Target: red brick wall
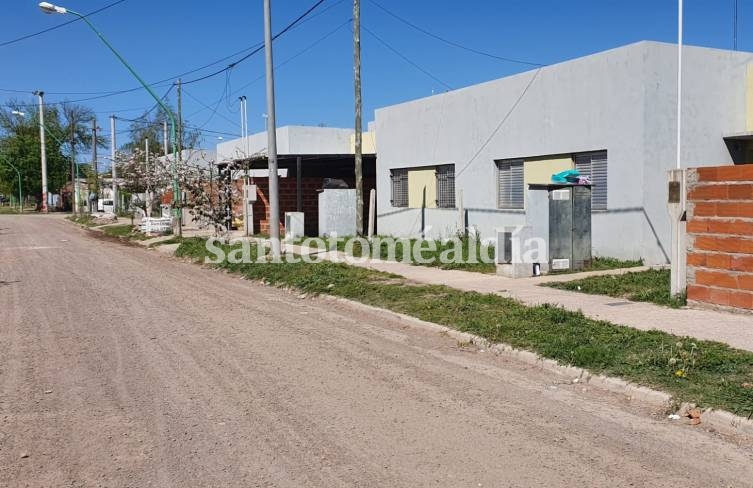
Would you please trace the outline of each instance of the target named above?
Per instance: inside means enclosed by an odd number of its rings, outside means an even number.
[[[729,166],[692,169],[688,171],[688,206],[687,223],[688,245],[688,299],[690,303],[753,311],[753,165]]]
[[[312,236],[318,235],[318,190],[322,189],[324,177],[303,177],[301,181],[302,207],[304,214],[305,235]],[[253,215],[254,232],[267,234],[269,230],[268,178],[256,178],[251,182],[257,186],[257,200],[253,205]],[[296,177],[279,178],[280,212],[280,232],[284,235],[284,213],[296,211],[297,202],[296,197]],[[369,191],[375,188],[375,178],[365,177],[364,182],[364,223],[368,223],[369,201]],[[345,179],[350,188],[354,188],[354,181]]]

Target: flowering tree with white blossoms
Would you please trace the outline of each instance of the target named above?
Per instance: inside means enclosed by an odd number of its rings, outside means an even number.
[[[220,171],[213,161],[204,160],[201,154],[188,151],[184,161],[180,161],[175,164],[175,170],[182,197],[181,207],[188,208],[194,222],[199,223],[200,227],[212,226],[218,235],[227,232],[232,219],[232,207],[240,201],[241,193],[232,177],[233,169],[226,166]],[[173,177],[172,156],[146,159],[144,150],[134,149],[129,155],[122,155],[120,164],[121,186],[126,192],[147,194],[145,199],[139,206],[147,216],[151,215],[156,205],[167,193],[172,191]]]

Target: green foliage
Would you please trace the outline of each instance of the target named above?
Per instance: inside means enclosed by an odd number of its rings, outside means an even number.
[[[562,363],[586,368],[593,372],[620,377],[647,386],[662,389],[674,395],[676,401],[690,401],[704,406],[723,408],[738,414],[750,415],[753,411],[753,353],[734,349],[724,344],[707,341],[695,341],[659,331],[643,331],[587,318],[583,314],[548,305],[529,307],[517,301],[497,295],[458,291],[444,286],[415,285],[398,276],[338,263],[325,262],[320,264],[280,263],[223,264],[219,266],[252,279],[283,287],[293,287],[307,293],[333,295],[388,309],[479,335],[494,342],[504,342],[519,348],[531,350]],[[209,255],[203,239],[185,239],[177,250],[178,255],[201,262]],[[679,368],[685,373],[676,375]]]
[[[102,230],[106,236],[122,238],[126,240],[144,240],[149,239],[149,236],[136,230],[133,225],[128,224],[116,225],[104,227]]]
[[[18,181],[15,171],[1,160],[6,159],[19,169],[22,179],[21,185],[23,194],[35,197],[37,201],[41,201],[41,189],[39,112],[37,106],[11,101],[8,108],[0,109],[0,193],[18,195]],[[71,155],[91,149],[91,119],[94,113],[88,108],[73,104],[47,105],[44,112],[48,188],[51,193],[60,193],[63,187],[71,178]],[[19,116],[12,113],[13,109],[24,112],[25,116]],[[104,144],[105,140],[101,139],[98,144]]]
[[[674,308],[678,308],[686,304],[685,296],[673,297],[670,293],[670,271],[665,269],[652,269],[639,272],[632,272],[620,275],[595,276],[566,282],[554,282],[546,283],[542,285],[560,289],[591,294],[605,295],[617,298],[622,298],[634,301],[649,302]]]
[[[348,237],[340,238],[336,241],[327,241],[327,248],[335,247],[339,251],[344,252],[356,257],[362,257],[367,250],[370,256],[385,260],[396,260],[416,265],[435,267],[442,269],[453,269],[492,274],[496,273],[495,252],[493,247],[484,245],[478,240],[462,236],[457,238],[459,246],[448,240],[443,241],[426,239],[403,239],[396,242],[393,256],[389,256],[389,246],[387,242],[380,242],[379,250],[373,249],[371,245],[367,248],[359,241]],[[444,255],[455,261],[454,256],[450,251],[459,248],[461,257],[454,262],[444,262],[440,257]],[[422,244],[420,256],[424,263],[416,261],[412,251],[418,243]],[[345,245],[349,241],[353,242],[349,247]],[[490,262],[482,262],[483,257]],[[375,237],[375,243],[381,237]],[[432,249],[427,248],[432,245]]]
[[[94,217],[89,214],[81,214],[79,215],[74,215],[67,217],[67,219],[78,224],[88,227],[94,227]]]
[[[607,270],[631,268],[643,266],[643,260],[625,260],[609,257],[595,257],[588,266],[583,269],[573,270],[551,271],[550,274],[569,274],[592,271],[600,271]]]
[[[169,122],[167,115],[160,107],[145,113],[130,124],[129,129],[131,140],[119,147],[124,151],[130,153],[137,149],[144,149],[146,140],[150,140],[150,153],[153,157],[164,156],[163,131],[163,125],[165,121]],[[188,121],[184,120],[184,129],[182,136],[182,147],[185,149],[197,147],[201,139],[201,135],[200,131],[193,129],[185,129]],[[175,114],[176,112],[168,103],[168,108]]]
[[[590,271],[606,270],[639,267],[644,265],[643,259],[635,260],[624,260],[608,257],[597,257],[592,259],[591,265],[587,268]]]

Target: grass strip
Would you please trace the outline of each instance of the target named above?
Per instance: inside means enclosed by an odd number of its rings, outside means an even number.
[[[146,240],[150,238],[150,236],[135,230],[133,225],[129,224],[123,224],[121,225],[108,226],[102,228],[104,234],[111,237],[123,238],[127,240]]]
[[[92,227],[96,226],[95,220],[93,216],[89,214],[83,214],[79,215],[72,215],[65,218],[75,223],[88,227]]]
[[[407,264],[460,270],[490,274],[496,273],[495,250],[493,246],[486,245],[477,240],[466,237],[458,238],[460,245],[456,248],[454,243],[450,241],[411,238],[395,239],[393,254],[390,257],[388,241],[381,241],[382,237],[378,236],[373,239],[379,242],[379,248],[376,252],[370,247],[366,249],[362,242],[351,237],[342,237],[334,241],[325,239],[327,250],[334,246],[339,251],[357,257],[363,257],[366,252],[370,256],[385,260],[401,260]],[[422,259],[430,262],[415,262],[413,252],[418,242],[423,244],[419,252]],[[440,257],[444,254],[454,261],[455,255],[452,251],[456,251],[461,257],[454,262],[446,262]],[[320,249],[314,242],[306,242],[306,239],[299,239],[294,242],[298,244],[306,243],[315,249]],[[383,239],[394,240],[390,236]],[[352,245],[345,244],[352,240]],[[427,248],[430,243],[434,248]]]
[[[648,302],[674,308],[678,308],[686,305],[686,296],[672,296],[670,292],[670,269],[652,269],[644,271],[627,273],[619,275],[596,276],[564,282],[549,282],[541,285],[571,291],[575,291],[590,294],[603,295],[641,302]]]
[[[684,338],[659,331],[643,331],[587,318],[582,313],[569,311],[552,305],[527,306],[515,300],[496,295],[460,291],[441,285],[415,285],[398,276],[339,263],[258,263],[234,264],[223,262],[216,266],[252,279],[283,287],[292,287],[307,293],[332,295],[387,309],[475,334],[494,342],[503,342],[522,349],[530,350],[564,364],[587,368],[590,372],[619,377],[635,383],[669,392],[677,402],[690,401],[706,407],[721,408],[740,415],[749,416],[753,414],[753,353],[735,349],[721,343]],[[183,239],[176,254],[201,263],[209,253],[202,238]]]

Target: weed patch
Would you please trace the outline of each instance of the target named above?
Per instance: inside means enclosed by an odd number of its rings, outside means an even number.
[[[594,373],[620,377],[639,384],[669,392],[678,401],[689,401],[704,406],[724,409],[742,415],[753,415],[753,353],[734,349],[721,343],[684,338],[659,331],[643,331],[587,318],[583,314],[548,305],[526,306],[515,300],[492,294],[459,291],[445,286],[411,284],[399,276],[338,263],[254,263],[241,264],[220,263],[216,266],[275,286],[295,288],[306,293],[332,295],[387,309],[475,334],[494,342],[503,342],[522,349],[530,350],[564,364],[586,368]],[[176,254],[200,263],[209,255],[203,239],[184,239]]]
[[[545,283],[541,285],[571,291],[577,291],[582,293],[603,295],[635,301],[644,302],[649,302],[660,305],[676,308],[686,305],[686,300],[685,296],[675,297],[670,295],[670,271],[665,269],[653,269],[645,271],[633,272],[620,275],[595,276],[571,281]]]

